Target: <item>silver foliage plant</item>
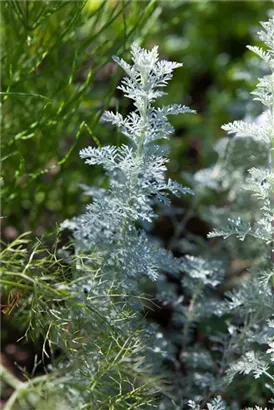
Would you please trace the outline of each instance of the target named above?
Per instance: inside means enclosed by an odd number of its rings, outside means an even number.
[[[237,195],[245,196],[248,192],[251,202],[255,199],[258,205],[255,218],[249,220],[249,209],[239,217],[230,218],[226,227],[221,229],[217,228],[209,234],[209,238],[220,236],[226,238],[235,236],[241,241],[246,241],[249,237],[260,249],[260,257],[253,261],[253,266],[249,269],[250,277],[239,289],[229,292],[224,306],[227,313],[231,313],[232,317],[229,322],[229,343],[226,354],[231,359],[228,364],[224,383],[231,384],[237,375],[252,376],[256,379],[261,379],[265,389],[272,398],[269,403],[274,403],[273,332],[274,303],[273,292],[274,260],[274,170],[273,166],[274,134],[274,17],[265,22],[261,23],[263,29],[258,33],[260,40],[264,43],[264,47],[248,46],[248,48],[260,57],[268,69],[268,73],[263,77],[259,79],[256,90],[252,92],[256,100],[263,104],[263,114],[255,122],[237,121],[224,125],[223,129],[233,136],[233,140],[252,139],[258,146],[258,151],[253,160],[257,158],[257,164],[248,169],[248,175]],[[261,151],[263,146],[263,152],[268,153],[268,163],[261,161]],[[213,406],[213,410],[219,407]],[[255,409],[261,409],[257,405]]]
[[[127,74],[118,88],[123,91],[124,95],[133,101],[135,109],[124,118],[121,114],[108,111],[104,113],[102,120],[118,127],[128,140],[128,145],[96,147],[89,147],[80,151],[80,155],[88,165],[102,165],[109,178],[109,187],[105,189],[92,189],[93,202],[88,206],[84,214],[64,223],[63,227],[72,228],[76,247],[79,252],[89,254],[94,253],[93,263],[103,264],[105,269],[114,277],[130,276],[135,277],[146,275],[153,280],[157,279],[159,272],[166,268],[177,269],[177,263],[167,251],[157,248],[151,244],[145,232],[139,225],[145,222],[152,222],[156,215],[153,206],[157,201],[168,205],[170,201],[168,197],[169,193],[178,196],[192,192],[178,183],[165,178],[166,166],[168,161],[165,148],[159,144],[160,140],[168,138],[174,131],[168,120],[167,116],[195,112],[184,105],[175,104],[158,107],[154,106],[155,100],[165,94],[163,89],[172,77],[173,70],[183,65],[178,63],[159,60],[157,45],[150,52],[141,48],[136,44],[132,44],[131,51],[133,66],[118,57],[114,57],[114,61],[122,67]]]
[[[139,292],[134,281],[146,278],[156,282],[155,287],[159,288],[158,299],[162,297],[160,277],[164,277],[163,273],[178,274],[185,268],[186,260],[177,259],[168,251],[156,245],[149,237],[143,228],[144,224],[151,224],[156,216],[155,209],[160,202],[166,206],[170,204],[169,195],[193,194],[191,190],[165,177],[168,160],[167,156],[168,152],[167,146],[161,144],[161,140],[168,139],[174,130],[168,120],[168,116],[195,112],[184,105],[174,104],[166,106],[154,106],[155,100],[165,94],[163,89],[172,77],[174,69],[179,68],[182,64],[159,60],[157,46],[148,52],[135,44],[131,47],[132,65],[117,57],[113,59],[123,68],[127,75],[118,88],[133,101],[134,110],[124,118],[120,113],[105,112],[101,120],[116,125],[129,142],[120,146],[89,147],[80,151],[80,155],[88,165],[98,165],[103,167],[108,178],[108,188],[83,187],[91,195],[93,200],[84,214],[69,221],[65,221],[61,227],[73,230],[73,241],[78,262],[76,272],[77,287],[76,292],[81,293],[81,286],[85,285],[91,295],[98,289],[98,277],[101,295],[106,296],[101,310],[104,316],[108,318],[116,330],[121,334],[129,329],[136,330],[141,325],[136,318],[123,321],[117,319],[117,313],[112,305],[108,306],[109,288],[115,288],[120,297],[116,299],[116,310],[132,309],[136,311],[135,297]],[[165,379],[168,377],[162,365],[168,354],[169,348],[161,333],[157,333],[146,323],[146,332],[142,331],[142,340],[150,341],[143,348],[143,354],[147,359],[147,365],[153,368],[152,373]],[[200,275],[195,271],[196,262],[190,258],[187,264],[192,266],[195,277]],[[164,404],[165,400],[160,393],[156,399]],[[138,302],[137,310],[141,308]],[[174,385],[172,378],[170,384]]]
[[[249,46],[269,67],[271,73],[260,79],[254,95],[265,107],[263,116],[256,122],[237,121],[223,126],[224,130],[234,135],[219,152],[218,166],[204,174],[195,175],[198,183],[210,179],[210,189],[226,189],[231,196],[231,204],[237,197],[237,204],[231,208],[233,212],[226,227],[212,231],[208,237],[236,238],[246,242],[249,238],[253,241],[250,249],[261,249],[252,260],[254,264],[250,272],[250,277],[240,288],[228,293],[225,300],[221,300],[215,292],[223,278],[225,270],[218,259],[206,261],[200,257],[187,256],[176,260],[169,252],[154,245],[142,227],[142,223],[151,223],[156,215],[154,205],[158,202],[169,205],[168,193],[176,195],[192,192],[171,180],[165,181],[166,166],[168,162],[166,148],[158,142],[174,132],[167,119],[167,115],[194,112],[187,107],[176,104],[164,107],[154,107],[154,101],[165,93],[161,90],[172,77],[173,70],[182,64],[159,61],[157,47],[148,52],[135,45],[131,49],[133,66],[116,57],[115,61],[124,69],[127,75],[119,88],[129,98],[133,100],[135,110],[124,118],[120,113],[105,112],[102,119],[117,126],[128,139],[128,145],[86,148],[79,153],[88,165],[102,165],[109,178],[109,188],[89,188],[93,201],[84,214],[62,225],[73,230],[76,253],[81,257],[81,270],[86,265],[101,271],[105,282],[115,281],[128,290],[132,282],[128,279],[136,279],[146,276],[156,282],[158,300],[174,309],[173,320],[179,331],[172,333],[159,331],[156,335],[159,344],[153,349],[155,353],[160,353],[166,364],[166,373],[170,379],[170,389],[158,407],[162,409],[182,409],[188,407],[199,410],[205,406],[210,410],[224,410],[230,408],[219,396],[210,403],[210,398],[216,394],[227,395],[227,388],[238,374],[262,379],[267,390],[274,395],[273,374],[273,321],[274,305],[271,287],[274,273],[273,241],[274,187],[273,157],[274,119],[274,18],[263,24],[263,30],[258,34],[268,50]],[[215,351],[206,350],[204,345],[194,340],[193,331],[198,324],[205,322],[211,318],[224,318],[226,331],[222,334],[207,336]],[[233,167],[239,147],[250,153],[248,165]],[[182,295],[176,292],[175,280],[180,282],[184,291]],[[216,222],[224,220],[225,212],[214,214]],[[165,271],[169,276],[159,275]],[[248,209],[249,200],[252,211]]]
[[[210,354],[204,351],[203,347],[193,343],[192,330],[195,323],[217,311],[214,299],[210,305],[206,302],[208,297],[220,283],[224,272],[217,260],[208,262],[199,257],[187,256],[183,258],[175,258],[171,252],[157,246],[150,239],[142,227],[143,223],[152,223],[156,216],[155,207],[159,202],[166,206],[170,205],[169,195],[193,194],[191,190],[165,177],[167,166],[167,147],[160,144],[160,140],[167,139],[174,130],[168,121],[167,116],[195,112],[186,106],[176,104],[160,107],[154,105],[155,100],[165,94],[163,88],[172,77],[173,70],[182,64],[159,60],[157,47],[147,51],[134,44],[131,49],[133,66],[116,57],[113,58],[125,71],[127,75],[118,88],[129,98],[133,100],[135,110],[123,118],[120,113],[106,112],[101,119],[117,126],[128,139],[128,145],[98,147],[91,147],[81,150],[80,155],[88,165],[102,165],[109,178],[109,185],[107,189],[85,188],[94,198],[84,214],[64,223],[63,227],[72,228],[76,252],[81,260],[80,269],[85,270],[85,265],[102,272],[104,283],[115,283],[129,294],[137,292],[132,281],[147,276],[150,280],[155,281],[156,297],[162,306],[172,306],[175,312],[174,321],[181,331],[178,338],[178,332],[165,332],[160,329],[155,333],[152,329],[148,330],[151,340],[150,355],[158,358],[153,364],[154,372],[161,374],[168,383],[168,387],[159,400],[159,409],[180,409],[187,404],[188,399],[208,389],[215,380],[215,376],[211,372],[213,364]],[[165,274],[181,282],[185,290],[186,301],[182,295],[177,295]],[[177,359],[178,353],[177,344],[181,345],[180,359],[187,370],[187,376],[183,375]],[[97,285],[94,280],[92,287]]]
[[[218,156],[218,161],[212,168],[195,173],[193,187],[196,195],[196,212],[201,212],[203,218],[215,228],[209,235],[209,238],[222,237],[227,241],[214,245],[211,250],[206,243],[206,251],[202,249],[200,237],[197,246],[193,246],[193,250],[206,256],[207,263],[200,258],[185,257],[185,273],[181,281],[184,297],[180,296],[183,301],[179,303],[178,286],[166,282],[163,287],[166,301],[173,304],[174,315],[180,322],[179,330],[172,336],[169,331],[169,347],[175,346],[176,342],[183,347],[177,357],[177,371],[175,365],[170,375],[176,388],[173,395],[176,406],[165,406],[169,409],[184,409],[188,400],[188,407],[197,410],[225,410],[241,408],[241,398],[236,392],[245,389],[245,399],[251,404],[259,404],[253,408],[259,410],[274,403],[273,332],[274,299],[273,294],[274,256],[273,258],[274,193],[273,148],[274,144],[274,18],[262,24],[263,28],[258,35],[267,48],[248,47],[263,59],[267,73],[259,82],[257,88],[253,93],[255,99],[263,104],[263,113],[252,121],[238,121],[222,126],[231,136],[218,142],[216,149]],[[214,276],[209,275],[207,281],[201,280],[203,272],[210,271],[216,263],[212,258],[218,258],[217,271],[224,270],[229,273],[225,279],[224,288],[232,285],[231,272],[236,264],[245,268],[245,274],[238,278],[238,286],[233,290],[225,293],[224,298],[208,291],[207,287],[216,287]],[[222,208],[216,204],[208,209],[198,202],[208,191],[215,192],[226,198]],[[208,349],[190,334],[203,325],[202,335],[212,344]],[[220,393],[225,400],[219,396],[210,402],[210,398]],[[195,270],[188,262],[195,261]],[[185,295],[191,300],[188,305]],[[198,265],[198,258],[203,262]],[[233,399],[235,392],[238,399]]]
[[[221,236],[227,237],[236,233],[240,240],[244,240],[246,235],[250,235],[263,241],[269,247],[273,241],[273,230],[272,226],[273,214],[273,161],[274,115],[274,34],[274,22],[273,18],[266,22],[262,23],[263,29],[258,33],[260,39],[267,45],[267,50],[256,46],[249,46],[247,47],[258,55],[270,69],[270,73],[259,79],[256,90],[251,93],[255,96],[254,100],[260,101],[265,107],[264,113],[259,124],[255,122],[237,121],[224,125],[222,128],[230,134],[233,134],[237,138],[243,138],[250,137],[265,145],[265,149],[269,152],[269,166],[266,168],[259,168],[253,167],[249,169],[249,177],[244,188],[253,193],[253,194],[261,204],[261,219],[252,225],[246,225],[244,221],[239,219],[232,221],[228,227],[221,232]],[[209,237],[217,236],[218,232],[209,233]]]

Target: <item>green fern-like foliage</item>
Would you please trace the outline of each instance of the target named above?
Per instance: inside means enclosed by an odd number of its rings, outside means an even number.
[[[0,368],[0,375],[4,390],[8,384],[15,390],[5,405],[6,410],[50,409],[54,410],[75,409],[105,409],[152,408],[156,393],[160,388],[159,376],[153,378],[145,353],[150,343],[150,333],[143,329],[142,321],[137,311],[132,309],[127,302],[129,296],[114,283],[106,289],[104,277],[99,271],[80,269],[81,260],[72,256],[69,248],[62,250],[61,255],[55,250],[60,247],[58,241],[53,249],[44,246],[40,240],[34,245],[28,236],[24,235],[5,247],[1,254],[1,281],[2,291],[8,302],[3,312],[13,315],[13,321],[20,330],[26,328],[25,340],[43,340],[41,361],[37,362],[36,366],[44,365],[44,374],[32,376],[37,372],[34,365],[33,374],[24,371],[25,381],[17,379],[4,366]],[[144,304],[145,298],[131,295],[131,300],[138,305]],[[44,363],[50,359],[48,366]],[[72,271],[78,272],[77,277]]]

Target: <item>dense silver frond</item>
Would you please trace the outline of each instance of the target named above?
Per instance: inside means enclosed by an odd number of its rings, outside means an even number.
[[[235,236],[242,241],[243,241],[248,233],[250,233],[251,229],[251,225],[250,224],[243,221],[238,217],[239,218],[233,219],[229,218],[227,227],[223,228],[218,228],[208,234],[208,238],[212,238],[220,236],[224,237],[226,240],[229,236],[233,235],[237,235]]]
[[[271,289],[269,286],[267,289],[261,285],[260,280],[254,279],[245,282],[243,286],[238,290],[227,292],[227,311],[233,311],[243,314],[258,314],[263,313],[267,317],[272,314],[274,307],[274,301],[272,295]]]
[[[236,137],[251,137],[262,141],[269,145],[271,141],[272,122],[270,117],[268,117],[268,122],[261,126],[254,123],[250,123],[243,121],[235,121],[222,126],[222,129],[226,131],[230,134],[235,134]]]
[[[264,356],[264,355],[258,353],[254,351],[248,351],[242,358],[231,365],[227,373],[228,380],[231,382],[237,373],[248,375],[252,375],[256,379],[258,378],[268,370],[269,366]]]
[[[264,29],[260,31],[259,30],[258,35],[260,39],[267,47],[269,52],[272,56],[273,60],[274,58],[274,16],[267,21],[265,22],[261,22],[261,24],[263,28]]]
[[[207,410],[228,410],[228,408],[225,403],[221,397],[222,396],[218,396],[211,401],[211,403],[207,403]],[[189,408],[193,410],[204,410],[201,406],[192,400],[189,400],[188,403]]]
[[[171,104],[171,105],[160,107],[157,108],[157,112],[165,116],[168,115],[175,115],[187,113],[194,113],[197,111],[193,110],[192,110],[188,107],[183,105],[177,104]]]
[[[260,57],[270,71],[264,77],[259,79],[256,90],[251,94],[264,105],[264,112],[258,117],[254,119],[246,118],[242,121],[235,121],[222,127],[229,134],[233,134],[221,147],[218,153],[218,161],[214,167],[196,174],[195,179],[200,191],[205,186],[219,192],[228,192],[226,209],[218,211],[216,207],[212,207],[212,213],[207,210],[208,220],[216,228],[208,234],[209,239],[220,235],[225,238],[235,237],[246,243],[242,244],[235,241],[231,238],[226,249],[237,248],[238,258],[244,260],[238,249],[246,248],[246,255],[250,255],[248,261],[252,268],[248,269],[247,279],[241,284],[240,288],[226,294],[226,300],[218,306],[220,314],[232,314],[227,322],[229,335],[229,346],[226,353],[235,359],[233,363],[227,362],[228,368],[227,377],[230,382],[238,374],[251,375],[256,378],[263,376],[262,383],[266,380],[265,386],[273,393],[273,383],[274,333],[270,325],[273,321],[274,304],[273,297],[273,272],[274,204],[273,161],[274,131],[274,17],[266,23],[262,23],[263,29],[259,34],[260,39],[264,42],[266,49],[257,47],[247,47]],[[226,219],[228,226],[221,227]],[[226,214],[230,215],[229,219],[225,218]],[[260,251],[256,252],[256,246]],[[270,346],[266,350],[265,345]]]
[[[162,269],[173,270],[176,264],[168,253],[151,245],[145,234],[141,231],[136,230],[136,225],[140,222],[152,222],[156,215],[153,206],[156,200],[168,205],[170,201],[168,197],[170,193],[176,196],[193,193],[190,189],[184,187],[177,183],[165,178],[167,159],[163,147],[157,146],[157,140],[167,138],[174,130],[168,120],[167,116],[195,112],[184,105],[176,104],[160,107],[155,107],[151,104],[159,97],[164,94],[162,89],[172,77],[173,70],[182,64],[159,60],[158,46],[149,51],[143,49],[134,43],[131,50],[133,65],[115,56],[113,60],[122,67],[127,75],[122,80],[120,88],[126,96],[134,100],[135,110],[124,118],[119,112],[115,113],[108,111],[103,114],[102,121],[109,122],[118,127],[123,134],[129,139],[129,144],[120,146],[88,147],[80,150],[80,157],[89,165],[99,165],[103,167],[109,178],[109,187],[104,190],[96,190],[84,187],[85,192],[92,196],[93,202],[88,205],[84,214],[62,225],[73,230],[77,248],[85,252],[95,251],[100,261],[104,258],[108,261],[105,265],[111,264],[116,267],[117,272],[121,277],[147,275],[150,279],[155,280]]]
[[[182,265],[183,270],[187,272],[187,276],[183,279],[185,285],[189,287],[189,277],[190,281],[192,287],[199,282],[202,282],[204,286],[207,285],[212,287],[216,287],[222,281],[224,274],[224,270],[221,262],[217,260],[208,261],[198,257],[187,255],[184,259]]]
[[[267,75],[262,78],[260,78],[258,83],[257,85],[257,89],[250,94],[255,95],[254,100],[260,101],[262,104],[269,108],[271,108],[273,104],[274,83],[274,73],[270,74],[272,75]],[[273,65],[273,70],[274,68],[274,63]]]

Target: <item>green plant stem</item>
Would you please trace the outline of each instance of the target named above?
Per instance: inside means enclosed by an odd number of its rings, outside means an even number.
[[[186,348],[187,340],[187,336],[189,332],[189,328],[194,316],[195,312],[195,306],[196,300],[200,293],[203,287],[204,286],[202,281],[200,281],[194,293],[193,294],[188,310],[186,323],[184,327],[183,334],[183,347],[182,351],[184,351]]]
[[[33,378],[35,379],[27,380],[26,382],[22,382],[17,378],[4,366],[0,364],[0,378],[11,387],[15,390],[4,406],[3,410],[13,410],[15,409],[14,405],[17,399],[22,395],[27,393],[28,391],[31,392],[31,390],[35,385],[42,384],[48,381],[50,376],[47,374],[40,376]],[[66,376],[65,378],[55,379],[54,382],[56,384],[60,383],[63,381],[68,379]],[[32,399],[32,403],[30,403],[33,409],[33,396]],[[37,393],[38,398],[39,393]],[[30,399],[27,400],[30,401]]]
[[[138,142],[136,150],[136,158],[138,159],[142,157],[143,153],[144,143],[144,139],[147,121],[147,114],[148,108],[147,103],[144,99],[144,109],[138,109],[143,122],[143,130]],[[132,195],[136,190],[136,186],[138,182],[138,180],[137,176],[134,176],[130,181],[130,189],[129,198],[127,202],[127,206],[131,207],[133,206],[132,199]],[[125,232],[128,225],[128,218],[124,218],[122,225],[121,234],[122,238],[123,237]],[[142,77],[142,83],[143,87],[146,87],[147,79]]]
[[[6,403],[4,407],[4,410],[12,410],[13,406],[19,395],[26,387],[26,383],[22,382],[11,373],[5,366],[1,365],[0,368],[0,378],[11,387],[15,390]]]
[[[15,287],[20,288],[27,290],[31,290],[34,288],[31,286],[26,285],[16,282],[3,279],[1,279],[0,282],[1,284],[6,285],[10,285]]]
[[[274,377],[270,375],[267,371],[264,371],[264,373],[267,377],[271,379],[272,382],[274,382]]]
[[[5,366],[1,364],[0,367],[0,378],[7,384],[15,390],[22,386],[24,383],[22,382],[9,371]]]

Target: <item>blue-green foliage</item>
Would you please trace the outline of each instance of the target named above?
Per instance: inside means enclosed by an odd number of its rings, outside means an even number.
[[[244,204],[250,200],[248,192],[243,194],[245,199],[229,218],[227,227],[215,229],[208,237],[222,236],[226,238],[235,236],[243,242],[248,235],[260,243],[265,242],[265,258],[260,258],[257,268],[252,270],[253,278],[239,289],[228,293],[224,301],[218,297],[218,287],[222,281],[226,265],[222,265],[221,258],[215,260],[189,256],[177,259],[165,250],[154,246],[141,226],[145,222],[151,223],[155,217],[154,205],[159,202],[169,206],[168,191],[176,195],[190,191],[171,181],[166,182],[164,177],[167,160],[165,151],[158,141],[173,132],[166,115],[190,112],[188,107],[177,105],[159,108],[153,106],[154,100],[164,94],[161,89],[172,76],[172,71],[180,64],[159,61],[156,46],[149,52],[133,45],[132,49],[133,67],[120,59],[114,58],[127,73],[120,88],[128,98],[132,99],[136,110],[124,117],[119,113],[106,112],[102,119],[117,126],[129,140],[129,144],[119,147],[109,146],[101,148],[90,147],[81,151],[80,155],[89,165],[102,165],[109,178],[109,189],[90,189],[94,201],[87,208],[86,213],[63,225],[73,230],[77,254],[94,252],[93,260],[87,262],[107,273],[106,279],[147,276],[153,280],[157,280],[157,300],[173,309],[173,326],[177,331],[160,331],[156,334],[154,351],[162,356],[162,368],[171,385],[160,404],[161,409],[183,408],[191,398],[205,405],[207,399],[218,393],[224,393],[228,384],[232,382],[236,374],[252,375],[256,378],[265,377],[272,378],[270,373],[269,354],[263,351],[261,346],[271,343],[271,319],[274,307],[269,283],[273,274],[270,247],[272,240],[272,197],[273,177],[271,168],[264,169],[271,144],[273,122],[271,109],[255,123],[239,121],[224,126],[225,130],[234,134],[234,150],[243,137],[247,138],[246,146],[255,148],[248,179],[246,179],[247,164],[230,171],[236,156],[230,155],[233,150],[231,143],[225,141],[223,149],[219,150],[221,159],[215,169],[207,171],[207,177],[211,176],[210,189],[231,189],[231,195],[241,196],[243,180],[245,191],[253,191],[255,197],[254,204],[255,214],[244,218]],[[194,339],[193,330],[214,317],[223,319],[225,324],[221,333],[215,331],[207,336],[213,348],[206,350],[204,344]],[[260,80],[255,97],[269,108],[272,89],[268,89],[272,83],[267,75],[267,81]],[[215,399],[207,408],[225,408],[221,399]],[[271,38],[273,20],[263,26]],[[255,52],[269,62],[270,56],[256,48]],[[176,294],[176,281],[181,283],[183,294]],[[195,180],[201,184],[205,175],[201,174]],[[165,275],[158,276],[163,272],[168,273],[169,280]],[[272,386],[266,383],[266,387],[272,391]],[[240,319],[244,326],[236,324]],[[226,149],[226,156],[221,153]],[[263,40],[268,38],[261,34]]]
[[[222,303],[224,312],[228,315],[226,319],[228,336],[226,345],[223,352],[225,374],[222,383],[222,391],[227,391],[231,382],[234,390],[238,388],[235,379],[239,381],[249,376],[259,380],[264,391],[258,399],[260,405],[266,405],[267,398],[273,397],[268,403],[273,403],[274,386],[273,367],[273,325],[274,303],[272,287],[274,270],[273,245],[274,183],[273,165],[274,107],[274,18],[270,18],[267,22],[261,23],[263,28],[259,33],[259,38],[264,44],[266,48],[252,47],[247,47],[260,57],[268,67],[268,73],[259,80],[256,90],[251,94],[255,95],[254,100],[260,101],[264,105],[262,115],[253,121],[237,121],[224,125],[223,129],[234,137],[226,143],[226,155],[221,155],[214,172],[214,168],[206,173],[199,172],[196,179],[201,184],[207,175],[212,177],[210,184],[211,189],[221,189],[224,182],[234,201],[229,209],[224,212],[219,213],[219,217],[233,212],[235,216],[229,218],[225,227],[218,227],[218,215],[214,221],[216,227],[208,236],[212,238],[220,236],[226,239],[235,237],[245,242],[245,254],[249,259],[248,279],[238,288],[226,293],[226,299]],[[234,168],[234,173],[229,177],[226,172],[227,163],[235,163],[235,157],[230,156],[229,148],[234,146],[239,148],[246,146],[247,152],[240,151],[241,161]],[[258,149],[248,149],[248,145]],[[256,381],[252,385],[255,392]]]
[[[92,190],[93,201],[83,215],[63,224],[73,230],[76,246],[79,252],[87,252],[94,251],[98,262],[103,259],[104,269],[111,270],[114,276],[119,275],[126,275],[135,277],[146,275],[153,280],[157,278],[160,271],[166,270],[171,271],[178,270],[178,263],[166,250],[155,247],[148,239],[144,230],[140,228],[140,223],[152,221],[155,217],[154,204],[160,202],[169,205],[168,193],[178,196],[192,191],[171,180],[166,181],[165,177],[166,165],[168,161],[165,148],[159,144],[159,140],[166,138],[174,131],[166,116],[192,112],[188,107],[176,104],[157,108],[153,104],[155,100],[165,94],[162,90],[171,78],[173,70],[182,65],[177,63],[159,60],[157,46],[150,51],[145,50],[134,44],[131,49],[133,66],[116,57],[114,59],[126,72],[127,76],[123,79],[120,88],[128,98],[132,99],[135,109],[124,118],[120,113],[105,112],[101,120],[117,125],[122,133],[128,137],[129,145],[113,146],[106,146],[101,148],[89,147],[80,151],[80,155],[88,165],[102,165],[109,178],[109,187],[105,189]]]
[[[215,229],[209,233],[208,238],[223,237],[227,241],[220,246],[213,247],[210,255],[208,243],[203,252],[204,258],[186,256],[182,261],[181,267],[183,271],[158,282],[158,297],[164,306],[169,306],[172,313],[168,330],[162,329],[169,360],[170,378],[173,389],[170,395],[171,400],[165,400],[162,409],[183,409],[187,404],[194,409],[231,409],[234,396],[238,399],[233,404],[238,410],[241,406],[242,400],[238,395],[238,381],[240,388],[247,383],[245,401],[251,405],[265,405],[274,392],[273,377],[273,327],[274,302],[272,293],[273,275],[273,195],[273,139],[274,131],[273,108],[274,101],[273,46],[274,18],[263,24],[263,30],[258,34],[267,47],[267,51],[255,47],[250,49],[263,58],[271,71],[265,77],[259,80],[257,90],[252,94],[267,107],[260,116],[252,121],[238,121],[226,125],[222,128],[234,136],[221,140],[217,145],[218,161],[212,168],[197,172],[193,179],[193,187],[197,194],[196,204],[206,191],[215,192],[226,196],[226,201],[222,208],[216,205],[202,211],[202,215]],[[240,268],[243,259],[242,269],[246,274],[237,288],[223,293],[222,287],[231,286],[229,276],[233,270],[233,263],[238,262]],[[190,237],[183,242],[196,251],[202,251],[195,242],[196,238]],[[227,405],[220,397],[210,402],[210,398],[220,393],[227,401]],[[251,383],[246,378],[255,377]],[[201,335],[202,340],[198,339],[197,334]],[[226,272],[227,276],[222,284]]]

